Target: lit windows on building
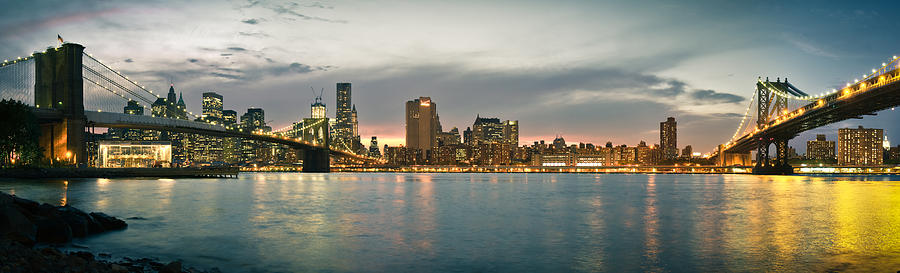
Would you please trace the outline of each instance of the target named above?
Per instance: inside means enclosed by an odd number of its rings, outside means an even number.
[[[163,167],[170,167],[172,159],[172,146],[170,142],[166,141],[100,141],[98,151],[98,167],[105,168],[140,168]]]
[[[816,136],[816,140],[807,141],[807,147],[806,158],[814,160],[833,160],[835,157],[835,141],[826,141],[826,137],[823,133]]]
[[[883,129],[866,129],[859,125],[858,129],[844,128],[838,130],[838,164],[845,165],[878,165],[883,164]]]

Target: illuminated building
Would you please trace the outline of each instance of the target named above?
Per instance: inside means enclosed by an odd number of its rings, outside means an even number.
[[[437,134],[440,129],[436,105],[429,97],[420,97],[420,98],[406,102],[406,142],[408,149],[415,151],[422,151],[416,153],[426,153],[430,152],[432,148],[437,146]]]
[[[240,162],[241,156],[241,139],[233,137],[224,137],[223,140],[223,159],[225,163],[230,164],[234,164]],[[237,125],[237,112],[233,110],[222,110],[223,121],[223,125],[236,129]]]
[[[249,108],[245,114],[240,117],[240,127],[244,132],[259,133],[270,132],[272,128],[266,125],[264,110],[259,108]],[[268,145],[262,141],[247,139],[242,139],[241,148],[241,162],[252,162],[261,160],[260,155],[261,149],[266,149]]]
[[[508,120],[504,122],[504,132],[503,130],[504,143],[512,146],[513,147],[517,147],[519,143],[519,126],[517,120],[513,121]]]
[[[163,167],[169,167],[172,160],[172,147],[170,142],[166,141],[111,141],[103,140],[99,142],[98,155],[99,167],[104,168],[140,168]]]
[[[554,150],[565,150],[566,147],[566,143],[563,137],[559,136],[553,140],[552,146]]]
[[[224,147],[223,139],[219,137],[198,134],[191,137],[192,145],[192,152],[189,157],[195,164],[209,165],[212,164],[220,164],[224,162]],[[211,92],[206,92],[202,94],[202,114],[198,121],[214,124],[223,125],[223,97],[217,93]]]
[[[858,129],[842,128],[838,130],[838,164],[845,165],[879,165],[883,163],[883,154],[882,149],[883,133],[883,129],[866,129],[859,125]]]
[[[682,150],[681,157],[690,159],[692,157],[693,151],[692,146],[690,145],[688,145]]]
[[[375,158],[379,158],[382,156],[378,146],[377,137],[372,135],[371,139],[368,154],[369,157]]]
[[[460,144],[460,137],[459,133],[458,128],[455,127],[448,132],[439,132],[437,136],[437,146],[453,145]]]
[[[807,159],[818,160],[833,160],[835,157],[835,141],[826,141],[826,135],[822,134],[818,134],[816,137],[816,140],[807,141],[806,156]]]
[[[540,156],[540,166],[552,167],[556,167],[573,166],[575,161],[574,155],[569,153],[565,153],[563,154],[554,154],[544,155]]]
[[[652,164],[652,153],[651,155],[652,149],[646,143],[646,142],[642,140],[635,149],[636,157],[636,163],[642,165],[648,165]]]
[[[211,92],[206,92],[202,94],[202,113],[201,118],[208,122],[216,122],[220,124],[223,117],[223,97],[217,93]]]
[[[354,104],[352,104],[352,87],[351,83],[336,83],[336,116],[333,128],[332,143],[340,149],[356,152],[361,145],[358,133],[358,115]]]
[[[677,157],[679,153],[677,146],[677,124],[674,117],[668,117],[666,121],[660,123],[660,145],[663,150],[663,154],[666,159],[673,159]]]

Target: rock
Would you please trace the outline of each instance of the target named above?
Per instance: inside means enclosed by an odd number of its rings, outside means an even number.
[[[92,217],[84,212],[72,207],[68,206],[57,207],[56,210],[62,220],[68,224],[72,230],[73,237],[82,237],[86,236],[90,234],[90,224]]]
[[[57,212],[56,211],[56,207],[52,205],[45,203],[43,203],[37,207],[37,211],[33,213],[40,216],[47,217],[57,217],[59,216]]]
[[[87,261],[93,261],[94,259],[94,257],[92,253],[83,251],[77,251],[79,252],[70,253],[70,255],[79,257]]]
[[[44,255],[45,256],[55,259],[57,259],[64,256],[64,254],[54,248],[44,248],[40,250],[40,253]]]
[[[181,273],[182,271],[182,263],[179,261],[174,261],[162,267],[159,271],[159,273]]]
[[[72,231],[66,222],[59,218],[45,218],[37,221],[35,224],[37,228],[36,237],[36,242],[49,243],[64,243],[69,242],[72,238]]]
[[[4,193],[0,192],[0,207],[9,205],[14,203],[14,197],[11,195]]]
[[[95,220],[106,230],[118,230],[123,229],[127,227],[127,223],[121,220],[111,216],[109,216],[103,213],[97,212],[93,212],[89,214]]]
[[[40,204],[37,202],[13,196],[13,203],[26,210],[30,213],[32,214],[36,214],[39,206]]]
[[[36,235],[37,233],[35,225],[20,211],[13,206],[2,206],[0,209],[0,234],[9,239],[23,244],[27,246],[33,245],[36,240]]]
[[[128,268],[124,266],[116,264],[112,264],[110,267],[111,270],[115,272],[128,272]]]

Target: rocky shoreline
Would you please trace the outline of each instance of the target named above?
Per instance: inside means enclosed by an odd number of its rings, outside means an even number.
[[[169,273],[188,272],[192,273],[207,272],[211,273],[220,272],[217,268],[206,271],[190,268],[185,269],[179,260],[164,264],[152,259],[144,258],[137,259],[127,258],[117,261],[108,260],[111,255],[102,253],[95,257],[93,253],[81,251],[64,253],[48,244],[59,245],[68,243],[74,238],[84,237],[109,231],[127,229],[127,223],[120,219],[98,212],[87,213],[70,206],[55,206],[36,202],[0,192],[0,272],[152,272]]]

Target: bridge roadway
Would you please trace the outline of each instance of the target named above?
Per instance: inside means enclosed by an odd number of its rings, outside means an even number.
[[[328,148],[316,145],[300,140],[267,134],[253,133],[226,129],[225,127],[206,123],[186,120],[137,115],[132,115],[121,113],[106,112],[84,111],[87,126],[110,128],[144,129],[195,134],[224,137],[235,137],[262,141],[287,145],[294,148],[305,150],[327,149]],[[33,108],[39,120],[53,120],[61,118],[62,114],[57,111],[48,109]],[[370,159],[349,152],[337,150],[329,150],[329,155],[365,161],[369,161]]]
[[[750,133],[725,146],[723,152],[732,153],[748,153],[756,148],[758,140],[769,139],[790,139],[804,131],[853,118],[860,118],[864,115],[876,115],[876,112],[900,105],[900,69],[896,69],[879,76],[850,86],[824,98],[804,106],[767,123],[764,128]]]

